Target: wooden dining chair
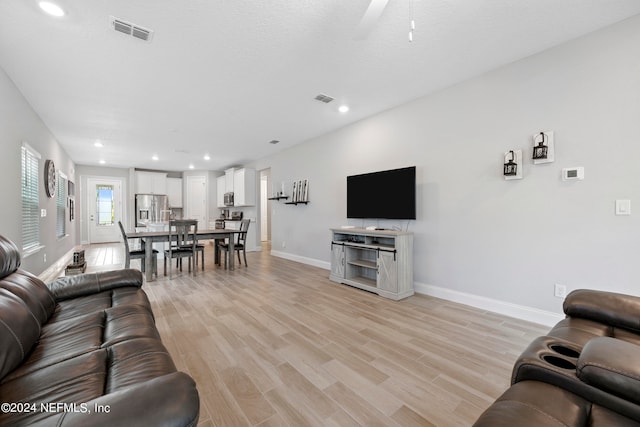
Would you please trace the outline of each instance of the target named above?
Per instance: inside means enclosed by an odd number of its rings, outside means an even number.
[[[130,261],[133,259],[139,259],[141,264],[141,271],[145,273],[145,261],[146,257],[144,248],[137,250],[130,250],[129,244],[129,240],[127,236],[121,221],[118,221],[118,223],[123,239],[125,247],[125,264],[124,268],[130,268]],[[157,278],[157,257],[158,251],[154,249],[152,257],[152,273],[156,273],[155,274]]]
[[[243,219],[241,221],[239,233],[237,233],[237,239],[234,244],[234,250],[237,254],[239,264],[242,264],[240,257],[240,253],[242,250],[245,266],[247,268],[246,249],[246,241],[247,231],[249,227],[250,221],[249,219]],[[225,261],[224,268],[227,269],[227,255],[232,256],[234,255],[229,253],[229,244],[225,242],[221,242],[219,245],[219,249],[224,252],[224,257]]]
[[[182,258],[188,258],[188,271],[191,272],[191,265],[196,255],[197,237],[197,220],[169,220],[169,249],[164,250],[164,275],[167,276],[167,260],[169,260],[169,276],[172,280],[172,272],[171,261],[175,258],[177,262],[177,266],[182,272]],[[194,263],[194,276],[196,271]]]

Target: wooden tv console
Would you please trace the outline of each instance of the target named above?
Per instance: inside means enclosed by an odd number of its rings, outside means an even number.
[[[332,233],[331,252],[331,267],[330,280],[363,289],[394,300],[399,300],[414,294],[413,275],[413,233],[391,230],[369,230],[357,228],[330,229]]]

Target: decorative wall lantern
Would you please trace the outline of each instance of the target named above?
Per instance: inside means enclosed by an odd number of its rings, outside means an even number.
[[[512,150],[507,153],[511,156],[507,163],[504,163],[504,176],[513,176],[517,175],[517,164],[515,161],[516,158],[513,150]]]
[[[554,135],[552,131],[542,131],[533,135],[533,148],[532,159],[534,164],[549,163],[554,161]]]
[[[505,180],[519,179],[523,179],[522,170],[522,150],[510,150],[504,154],[503,171],[503,175]]]
[[[547,159],[548,155],[548,147],[545,143],[545,136],[544,132],[540,132],[538,138],[534,137],[534,144],[538,141],[537,145],[534,145],[533,152],[533,159],[536,160],[543,159]]]

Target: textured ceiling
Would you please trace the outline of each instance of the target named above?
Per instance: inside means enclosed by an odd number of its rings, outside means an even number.
[[[102,158],[107,166],[187,171],[189,163],[197,169],[219,170],[273,154],[282,149],[332,131],[353,122],[640,13],[639,0],[391,0],[365,39],[355,40],[356,30],[370,0],[187,0],[57,0],[68,15],[56,19],[41,12],[35,0],[1,0],[0,5],[0,64],[76,164],[97,165]],[[149,43],[113,31],[110,22],[111,15],[155,31]],[[412,9],[416,25],[413,44],[407,41]],[[312,99],[321,92],[337,99],[326,105]],[[344,115],[336,110],[342,102],[352,109]],[[97,140],[104,144],[103,149],[93,146]],[[212,159],[202,160],[207,152]],[[275,139],[281,144],[268,144]]]

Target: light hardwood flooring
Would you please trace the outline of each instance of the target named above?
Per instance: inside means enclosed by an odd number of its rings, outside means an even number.
[[[205,271],[190,276],[185,269],[171,280],[162,276],[162,261],[158,280],[143,284],[152,304],[158,329],[179,370],[189,373],[196,381],[201,401],[200,426],[469,426],[507,388],[514,361],[531,340],[546,333],[549,328],[439,299],[418,295],[396,302],[350,287],[330,282],[326,270],[270,256],[268,249],[247,254],[249,266],[241,265],[232,272],[213,265],[213,247],[206,244]],[[125,262],[121,243],[86,246],[88,271],[121,268]]]

